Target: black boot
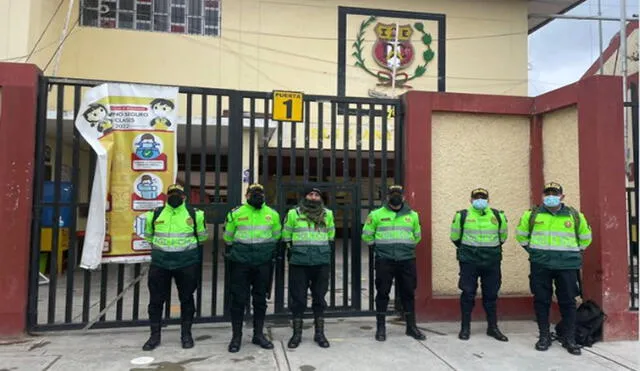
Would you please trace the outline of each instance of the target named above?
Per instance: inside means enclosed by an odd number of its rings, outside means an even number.
[[[295,318],[292,322],[293,330],[293,334],[288,343],[288,347],[291,348],[297,348],[299,345],[301,341],[302,331],[303,322],[302,318]]]
[[[501,332],[497,326],[498,325],[492,325],[487,328],[487,335],[494,338],[499,341],[506,342],[508,342],[508,338],[503,334]]]
[[[417,328],[416,321],[415,313],[411,312],[405,312],[406,324],[406,330],[405,334],[412,337],[417,340],[425,340],[426,338],[424,334]]]
[[[562,345],[570,354],[575,355],[581,355],[581,347],[576,343],[575,338],[575,325],[567,322],[565,329],[565,333],[562,339]],[[569,322],[571,321],[566,321]]]
[[[469,340],[470,336],[470,322],[463,320],[461,323],[461,329],[459,333],[458,338],[461,340]]]
[[[535,345],[535,349],[539,351],[546,351],[551,345],[551,337],[549,332],[549,328],[545,328],[540,328],[540,332],[539,339]]]
[[[470,337],[470,330],[471,314],[473,307],[473,300],[469,305],[469,302],[463,300],[464,296],[461,300],[461,329],[458,336],[459,340],[468,340]]]
[[[263,330],[264,324],[264,320],[260,319],[254,319],[253,324],[253,332],[252,343],[259,346],[264,349],[273,349],[274,347],[273,343],[267,339],[264,335]]]
[[[191,321],[185,321],[181,323],[181,338],[182,348],[185,349],[189,349],[194,347],[194,341],[192,337],[191,331],[192,323]]]
[[[150,329],[151,327],[151,333],[149,338],[143,346],[143,350],[146,351],[150,351],[154,349],[161,344],[161,325],[162,324],[158,323],[156,324],[151,324]]]
[[[314,341],[319,344],[320,347],[324,348],[328,348],[330,345],[329,341],[326,338],[324,332],[324,318],[320,317],[316,317],[314,322],[315,328]]]
[[[240,350],[242,339],[242,328],[243,324],[242,320],[232,321],[232,338],[228,346],[228,351],[232,353],[236,353]]]
[[[376,323],[377,327],[376,330],[375,339],[378,341],[385,341],[386,339],[385,317],[385,315],[383,314],[377,314],[376,317]]]
[[[575,339],[565,339],[563,342],[562,346],[567,349],[568,352],[573,355],[581,355],[581,348],[575,341]]]

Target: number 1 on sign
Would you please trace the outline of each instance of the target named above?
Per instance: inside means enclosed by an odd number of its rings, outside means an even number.
[[[287,120],[291,120],[293,115],[293,100],[291,99],[287,99],[289,100],[285,100],[283,103],[286,107],[286,114]]]

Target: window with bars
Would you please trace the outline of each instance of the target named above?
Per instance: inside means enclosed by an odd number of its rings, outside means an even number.
[[[128,29],[190,34],[216,36],[220,35],[220,0],[80,0],[81,25],[94,27]]]

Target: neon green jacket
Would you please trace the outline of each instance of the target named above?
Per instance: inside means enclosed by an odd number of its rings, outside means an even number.
[[[375,245],[375,250],[376,257],[389,259],[397,261],[411,259],[415,258],[415,246],[421,239],[421,229],[418,213],[412,210],[405,202],[402,208],[397,212],[391,209],[386,205],[375,210],[370,213],[365,223],[361,237],[363,241],[370,245]]]
[[[537,207],[537,214],[534,222],[530,224],[531,210],[526,211],[521,218],[517,230],[516,238],[529,254],[529,261],[545,266],[550,269],[579,269],[582,264],[582,252],[591,244],[592,240],[591,228],[583,214],[578,212],[579,221],[575,220],[569,208],[563,204],[560,210],[555,214],[551,213],[545,206]],[[576,232],[576,222],[578,222],[578,227]]]
[[[325,228],[316,228],[315,224],[311,221],[301,212],[299,208],[295,208],[288,211],[284,225],[282,236],[283,241],[290,242],[290,253],[289,263],[296,265],[322,265],[330,263],[331,253],[331,245],[335,238],[335,228],[333,212],[325,207]]]
[[[150,211],[145,214],[145,239],[150,242],[152,247],[151,258],[151,264],[166,269],[177,269],[201,262],[201,250],[200,243],[206,240],[208,236],[205,221],[204,212],[196,209],[195,216],[196,216],[197,238],[194,234],[193,221],[184,203],[175,209],[167,204],[162,211],[152,226],[154,211]]]
[[[507,220],[503,212],[499,212],[500,221],[498,221],[492,209],[488,207],[483,210],[478,210],[473,207],[468,207],[467,213],[462,232],[461,229],[461,213],[457,211],[451,225],[450,238],[457,247],[457,259],[461,262],[472,263],[483,266],[494,264],[502,260],[502,245],[506,240],[508,236],[508,231]]]
[[[225,230],[223,238],[225,242],[229,247],[227,253],[230,260],[241,263],[255,265],[259,265],[265,263],[273,258],[276,252],[277,244],[281,236],[281,229],[280,216],[276,211],[265,204],[259,210],[246,203],[229,212],[226,219]]]

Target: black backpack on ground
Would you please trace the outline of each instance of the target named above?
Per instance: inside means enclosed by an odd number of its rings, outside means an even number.
[[[578,345],[590,347],[595,343],[602,340],[602,336],[603,324],[607,317],[598,304],[591,300],[587,300],[580,304],[576,313],[576,319],[575,340]],[[560,321],[555,327],[555,336],[556,340],[561,340],[564,336],[563,321]],[[580,295],[582,298],[582,283],[580,277],[580,271],[578,271],[578,283]]]

